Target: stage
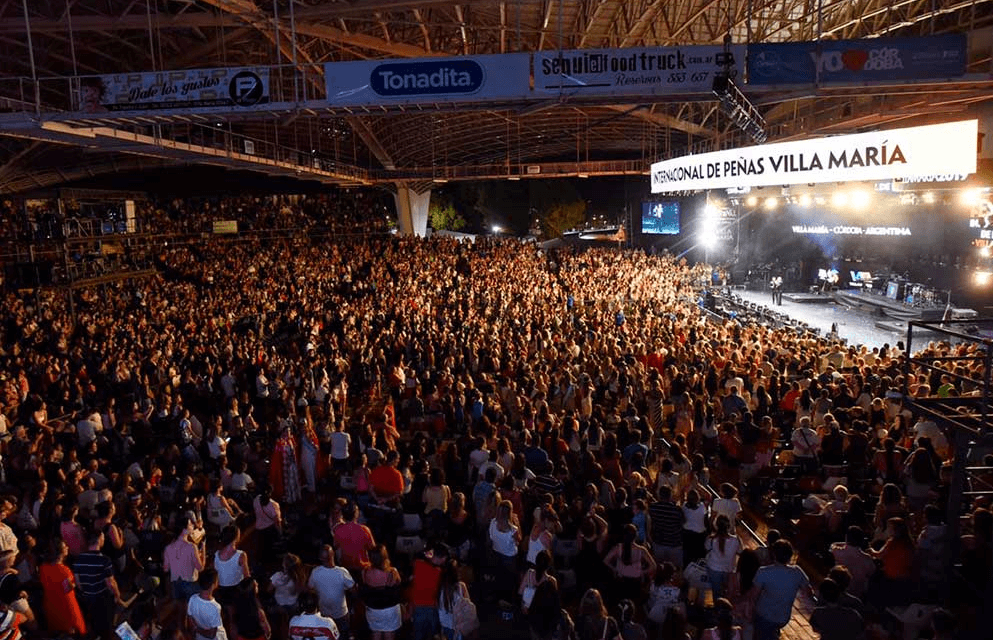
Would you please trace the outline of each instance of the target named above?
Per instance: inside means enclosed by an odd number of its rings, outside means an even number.
[[[760,291],[735,290],[734,293],[746,301],[766,307],[821,330],[821,336],[827,336],[833,324],[837,325],[838,335],[850,345],[865,345],[869,347],[879,347],[886,343],[893,346],[899,341],[907,342],[907,321],[883,317],[870,311],[853,308],[836,303],[832,295],[818,294],[794,294],[784,293],[782,305],[773,305],[771,291]],[[952,313],[963,319],[977,318],[976,312],[970,309],[953,308]],[[791,295],[801,297],[802,302],[795,302],[790,299]],[[816,295],[820,298],[815,305],[809,298]],[[915,328],[915,336],[922,330]]]
[[[792,293],[784,293],[783,298],[792,302],[802,304],[827,304],[835,302],[833,298],[830,294],[814,293],[803,293],[796,292]]]
[[[834,299],[839,304],[861,310],[877,316],[886,316],[903,322],[914,321],[941,321],[946,314],[946,306],[937,304],[915,305],[908,304],[892,299],[887,296],[858,289],[847,289],[834,292]]]
[[[821,335],[826,336],[831,330],[832,324],[836,324],[839,336],[844,339],[851,345],[863,344],[869,347],[879,347],[885,344],[894,345],[899,341],[907,341],[906,323],[900,323],[900,331],[876,326],[878,317],[866,312],[850,308],[837,304],[830,295],[822,295],[823,300],[814,305],[809,302],[794,302],[789,299],[790,294],[783,294],[783,305],[772,305],[771,291],[760,292],[756,291],[738,290],[734,292],[743,299],[769,308],[821,330]],[[801,294],[807,296],[811,294]]]

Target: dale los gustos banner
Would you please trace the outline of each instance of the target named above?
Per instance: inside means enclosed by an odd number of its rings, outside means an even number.
[[[86,76],[79,78],[79,90],[76,110],[90,114],[123,111],[154,110],[172,108],[191,109],[213,107],[248,107],[269,102],[269,69],[265,67],[235,67],[120,74],[97,76]]]
[[[966,34],[946,34],[937,36],[808,42],[755,44],[748,47],[748,79],[750,85],[811,85],[815,83],[871,83],[959,78],[965,74],[967,53]]]
[[[653,193],[738,187],[754,187],[814,183],[901,179],[940,173],[974,174],[977,166],[976,144],[978,133],[978,120],[957,122],[762,145],[687,156],[654,163],[651,167],[651,187]]]

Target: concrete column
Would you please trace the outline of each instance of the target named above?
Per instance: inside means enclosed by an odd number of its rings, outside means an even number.
[[[423,193],[417,193],[408,186],[398,185],[395,199],[398,216],[399,234],[404,235],[415,235],[421,237],[425,237],[427,233],[428,211],[431,194],[430,190]]]

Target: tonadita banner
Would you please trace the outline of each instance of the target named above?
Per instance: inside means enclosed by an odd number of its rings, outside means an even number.
[[[748,77],[750,85],[809,85],[817,82],[826,84],[839,83],[854,84],[960,78],[966,73],[967,43],[966,34],[946,34],[936,36],[784,43],[755,44],[748,47]]]
[[[498,54],[463,57],[400,59],[328,63],[324,65],[328,104],[335,107],[377,106],[395,104],[429,104],[443,102],[473,103],[477,102],[527,99],[529,92],[530,54]]]
[[[269,67],[234,67],[122,74],[80,77],[77,110],[86,113],[101,113],[119,111],[153,110],[173,108],[192,109],[208,107],[248,107],[269,102]]]
[[[687,156],[654,163],[651,167],[651,187],[653,193],[680,191],[834,182],[902,179],[939,174],[974,174],[977,166],[978,120],[958,122],[763,145]]]
[[[743,67],[744,46],[734,45],[727,54],[722,46],[714,45],[696,46],[554,51],[542,51],[534,54],[534,93],[541,96],[564,95],[572,97],[595,96],[643,96],[711,93],[715,75],[727,70],[732,78],[737,77]]]

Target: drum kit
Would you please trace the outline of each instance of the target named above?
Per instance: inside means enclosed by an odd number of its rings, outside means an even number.
[[[916,308],[925,308],[937,306],[941,304],[938,297],[938,292],[932,287],[923,284],[909,283],[906,287],[906,294],[905,303]]]

